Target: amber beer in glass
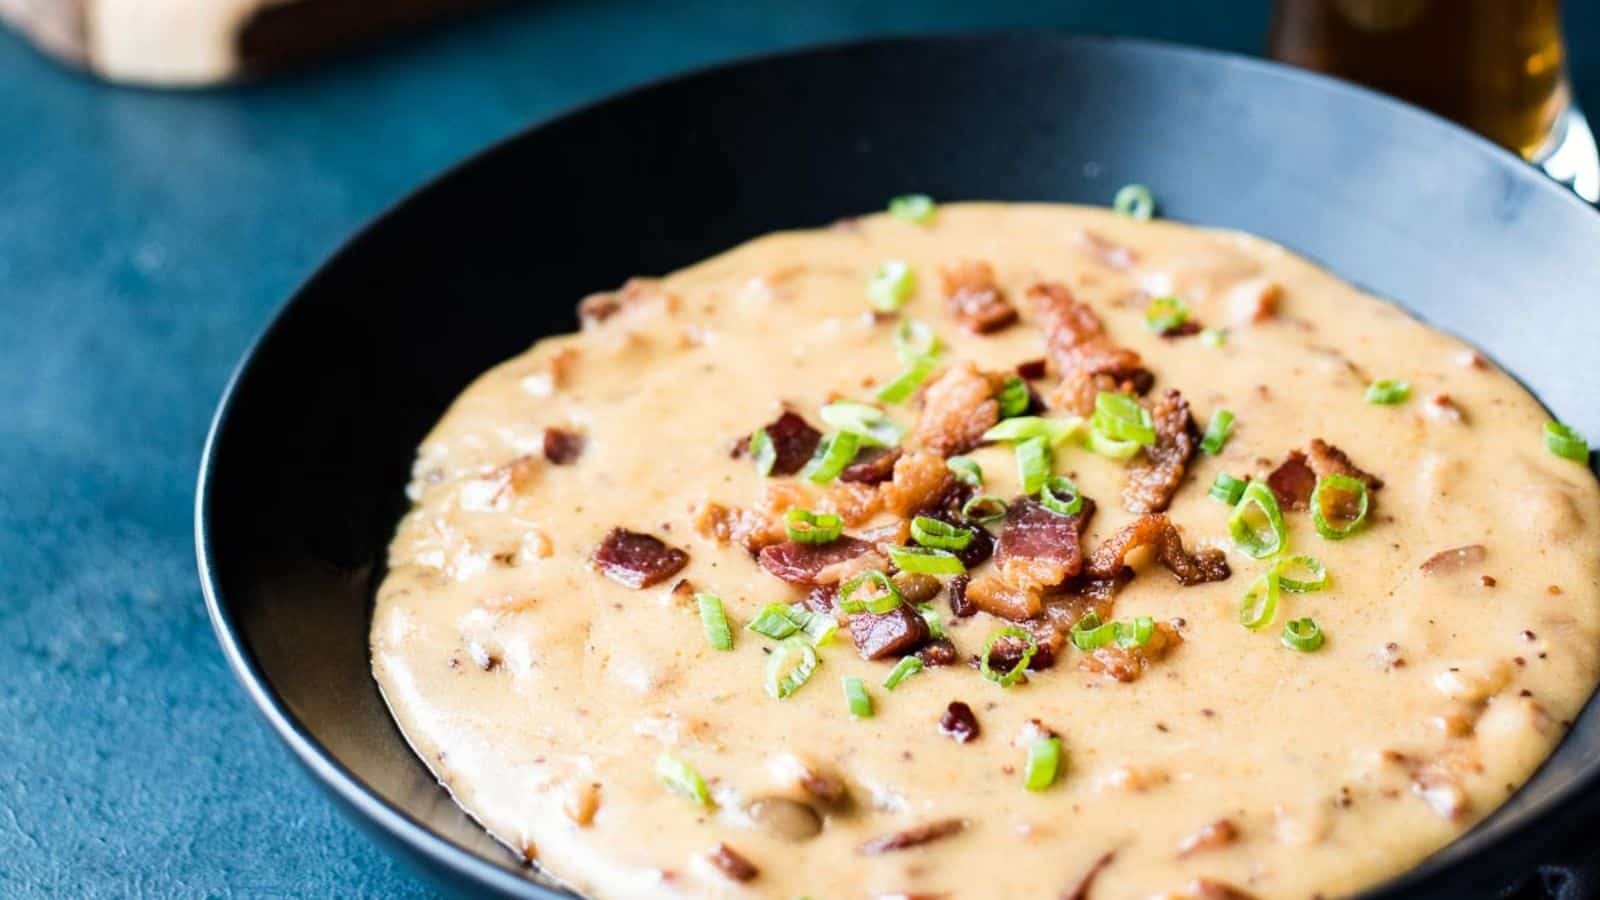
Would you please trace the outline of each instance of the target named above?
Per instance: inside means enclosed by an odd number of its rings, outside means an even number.
[[[1541,160],[1557,141],[1570,98],[1565,71],[1559,0],[1275,0],[1268,49],[1274,59],[1352,80],[1416,103],[1464,125],[1531,160]]]

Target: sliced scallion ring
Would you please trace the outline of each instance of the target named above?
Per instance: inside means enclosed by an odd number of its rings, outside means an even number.
[[[1148,330],[1158,333],[1164,333],[1182,326],[1188,321],[1189,313],[1187,305],[1181,298],[1174,296],[1166,296],[1151,300],[1146,309],[1144,321]]]
[[[836,478],[853,460],[860,448],[861,439],[858,434],[846,431],[831,432],[823,437],[812,458],[801,471],[801,476],[815,483],[827,483]]]
[[[786,639],[800,630],[800,626],[789,614],[789,607],[780,603],[772,603],[767,606],[746,626],[748,630],[776,640]]]
[[[888,404],[899,404],[910,398],[938,365],[938,358],[928,355],[910,363],[904,372],[878,390],[874,398],[880,402]]]
[[[903,596],[885,573],[876,568],[861,573],[846,581],[840,588],[839,605],[841,611],[852,615],[861,613],[884,614],[897,608],[903,601]],[[868,583],[877,589],[872,595],[857,597],[858,592]]]
[[[945,635],[942,619],[934,606],[930,603],[919,603],[915,608],[929,629],[929,635],[932,640],[942,639]]]
[[[1588,461],[1589,451],[1586,439],[1571,427],[1553,420],[1546,422],[1543,428],[1543,436],[1544,444],[1548,451],[1557,456],[1584,464]]]
[[[882,684],[886,690],[893,691],[907,678],[922,671],[923,667],[922,660],[915,656],[907,656],[900,659]]]
[[[1119,392],[1101,391],[1096,394],[1094,414],[1091,418],[1091,426],[1114,440],[1135,442],[1143,446],[1153,445],[1156,435],[1150,412],[1131,395]]]
[[[961,510],[962,517],[970,522],[981,524],[1005,519],[1008,509],[1006,502],[1001,498],[991,495],[980,495],[971,498],[964,503]]]
[[[966,456],[951,456],[946,461],[946,466],[959,481],[973,488],[981,488],[984,482],[982,470],[977,462]]]
[[[797,638],[789,638],[780,643],[769,658],[766,669],[765,686],[769,695],[779,700],[788,698],[807,682],[818,667],[820,660],[812,645]]]
[[[869,304],[879,312],[895,312],[905,305],[915,291],[915,275],[907,263],[901,260],[890,259],[882,262],[869,278],[866,291]]]
[[[703,807],[711,807],[713,803],[705,781],[694,768],[664,750],[656,760],[656,773],[658,777],[668,789],[687,797]]]
[[[1312,618],[1307,617],[1287,622],[1281,636],[1281,643],[1293,650],[1306,653],[1314,652],[1323,646],[1325,639],[1323,632]]]
[[[1229,531],[1234,541],[1244,553],[1256,559],[1263,559],[1284,550],[1287,542],[1287,527],[1275,495],[1266,485],[1260,482],[1250,482],[1244,489],[1228,520]],[[1258,510],[1265,521],[1266,527],[1263,531],[1250,521],[1252,509]]]
[[[789,510],[785,515],[786,533],[791,540],[801,543],[816,544],[828,544],[841,536],[843,525],[841,517],[835,514],[816,512],[796,507]]]
[[[1147,187],[1141,184],[1131,183],[1120,188],[1113,200],[1112,209],[1118,213],[1140,221],[1147,221],[1154,215],[1156,207],[1153,195]]]
[[[1075,516],[1083,509],[1083,498],[1075,484],[1069,479],[1063,476],[1049,476],[1039,491],[1039,502],[1049,510],[1063,516]]]
[[[907,194],[891,198],[887,207],[889,214],[901,220],[915,224],[924,225],[930,222],[937,206],[932,198],[924,194]]]
[[[942,351],[942,344],[937,335],[927,323],[914,319],[905,319],[897,326],[895,334],[895,346],[897,355],[904,364],[911,365],[920,360],[938,357]]]
[[[1213,414],[1200,444],[1201,450],[1207,454],[1214,456],[1219,454],[1231,435],[1235,416],[1229,409],[1219,409]]]
[[[1069,636],[1074,646],[1083,651],[1091,651],[1107,644],[1116,639],[1118,632],[1117,622],[1103,622],[1096,612],[1091,611],[1079,619],[1070,630]]]
[[[1251,630],[1259,630],[1270,624],[1275,616],[1279,599],[1280,585],[1278,576],[1274,567],[1256,578],[1242,597],[1239,616],[1241,625]]]
[[[1030,633],[1016,626],[1006,626],[992,633],[984,644],[980,658],[980,671],[983,677],[1003,687],[1010,687],[1023,678],[1026,668],[1038,651],[1038,644]],[[1009,670],[1002,672],[993,669],[990,664],[990,654],[995,644],[1003,638],[1013,638],[1026,641],[1027,645],[1017,662]]]
[[[1130,649],[1142,647],[1148,644],[1154,635],[1154,621],[1151,616],[1136,617],[1131,624],[1119,623],[1115,640],[1118,646],[1125,649]]]
[[[1035,416],[1018,416],[1004,420],[987,430],[982,436],[982,440],[1014,443],[1036,438],[1045,438],[1050,445],[1060,444],[1076,433],[1082,424],[1082,419],[1075,417],[1053,419]]]
[[[733,638],[722,600],[715,594],[702,592],[694,594],[708,644],[715,650],[731,650],[733,646]]]
[[[1127,460],[1139,452],[1141,446],[1137,441],[1115,439],[1105,434],[1097,427],[1091,427],[1085,434],[1084,441],[1085,447],[1098,455],[1117,460]]]
[[[997,397],[1000,416],[1004,419],[1019,416],[1026,412],[1031,404],[1032,398],[1028,385],[1022,378],[1013,375],[1006,378]]]
[[[1325,589],[1331,580],[1326,569],[1322,563],[1313,557],[1303,555],[1283,558],[1274,564],[1273,570],[1277,573],[1281,590],[1297,593],[1315,592]],[[1289,573],[1295,569],[1304,569],[1310,573],[1303,579],[1291,578]]]
[[[1029,745],[1025,764],[1024,785],[1027,790],[1036,792],[1045,790],[1053,784],[1057,777],[1061,759],[1061,741],[1059,737],[1051,736],[1037,739]]]
[[[1015,456],[1023,492],[1029,495],[1037,495],[1043,489],[1051,474],[1052,456],[1049,443],[1045,437],[1032,437],[1015,444]]]
[[[872,699],[868,693],[861,678],[848,676],[842,679],[843,688],[850,714],[854,718],[871,718],[874,714]]]
[[[910,535],[915,542],[923,547],[945,550],[962,550],[969,546],[974,538],[973,530],[937,519],[920,515],[913,518],[910,527]]]
[[[1341,540],[1359,531],[1365,523],[1369,509],[1368,486],[1359,479],[1341,474],[1333,474],[1319,478],[1310,498],[1310,510],[1315,528],[1324,539]],[[1348,512],[1352,504],[1348,499],[1339,503],[1339,507],[1345,514],[1340,517],[1330,517],[1328,493],[1353,498],[1354,513]]]
[[[904,428],[890,419],[884,411],[873,405],[852,401],[835,401],[822,406],[818,414],[825,423],[841,432],[856,434],[864,444],[871,446],[893,446],[898,444],[904,432]]]
[[[947,550],[913,546],[888,546],[886,550],[892,562],[902,571],[917,574],[938,575],[953,574],[957,575],[966,573],[966,568],[962,560]]]
[[[1248,483],[1227,473],[1220,473],[1215,479],[1208,492],[1210,496],[1232,507],[1238,503]]]
[[[1396,405],[1404,402],[1409,398],[1411,391],[1409,383],[1401,380],[1381,379],[1370,384],[1366,389],[1363,397],[1368,404],[1379,405]]]
[[[833,615],[812,611],[797,603],[789,605],[788,616],[810,639],[813,646],[821,646],[827,643],[838,629],[838,621]]]

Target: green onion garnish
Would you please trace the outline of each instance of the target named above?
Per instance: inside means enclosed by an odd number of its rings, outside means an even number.
[[[875,398],[880,402],[888,404],[898,404],[910,398],[938,365],[937,357],[929,356],[920,358],[910,364],[904,372],[878,390]]]
[[[1063,516],[1077,515],[1082,509],[1083,499],[1075,485],[1070,479],[1062,476],[1052,476],[1047,478],[1039,493],[1039,502],[1049,510]]]
[[[971,498],[964,503],[961,509],[961,514],[963,518],[970,522],[982,524],[1002,519],[1007,515],[1008,507],[1005,501],[998,497],[991,495],[980,495]]]
[[[1015,456],[1024,494],[1036,495],[1042,490],[1050,476],[1052,462],[1050,446],[1045,437],[1034,437],[1023,441],[1015,445]]]
[[[947,467],[958,481],[975,488],[981,488],[983,484],[983,471],[977,462],[966,456],[952,456],[946,460]]]
[[[1259,576],[1250,586],[1242,598],[1240,610],[1240,624],[1251,630],[1258,630],[1270,624],[1275,616],[1279,598],[1280,582],[1275,567]]]
[[[1307,653],[1316,651],[1323,645],[1325,638],[1320,628],[1312,618],[1306,617],[1289,621],[1284,627],[1281,638],[1283,644],[1293,650]]]
[[[810,544],[827,544],[839,538],[842,533],[843,523],[841,517],[835,514],[815,512],[797,507],[789,510],[785,516],[785,525],[788,536],[793,541]]]
[[[1091,651],[1107,644],[1116,639],[1118,631],[1116,622],[1103,622],[1097,612],[1090,611],[1075,623],[1069,633],[1070,638],[1075,647],[1083,651]]]
[[[851,716],[855,718],[871,718],[874,714],[872,699],[865,688],[862,678],[847,676],[842,679],[843,688]]]
[[[1029,745],[1025,768],[1025,788],[1030,791],[1042,791],[1050,787],[1056,779],[1061,757],[1061,742],[1059,737],[1052,736],[1036,740]]]
[[[1571,427],[1552,420],[1545,423],[1543,431],[1544,443],[1548,451],[1557,456],[1577,462],[1586,463],[1589,455],[1588,444],[1584,437]]]
[[[833,480],[849,465],[856,455],[860,447],[860,436],[853,432],[841,431],[827,434],[821,440],[812,458],[806,465],[800,474],[812,482],[822,484]]]
[[[918,544],[924,547],[946,550],[963,550],[974,540],[974,534],[970,529],[952,524],[938,519],[919,515],[914,517],[910,526],[911,537]]]
[[[966,573],[966,568],[962,560],[947,550],[913,546],[889,546],[885,548],[891,560],[900,570],[911,573],[933,575],[954,574],[958,575]]]
[[[758,474],[763,477],[769,476],[776,461],[776,450],[765,427],[756,430],[752,435],[748,445],[748,449],[756,468]]]
[[[1226,329],[1206,328],[1200,332],[1199,337],[1202,343],[1206,346],[1213,349],[1222,347],[1226,343],[1227,333]]]
[[[1408,382],[1399,380],[1381,379],[1370,384],[1365,391],[1364,398],[1367,403],[1375,405],[1393,405],[1402,403],[1410,397],[1410,386]]]
[[[936,640],[942,639],[945,635],[944,627],[940,616],[935,607],[930,603],[917,604],[915,608],[928,627],[931,639]]]
[[[1141,221],[1149,220],[1155,212],[1155,201],[1150,190],[1142,184],[1133,183],[1124,186],[1115,195],[1112,206],[1114,211]]]
[[[815,671],[820,661],[815,649],[808,643],[797,638],[789,638],[778,645],[769,659],[766,669],[766,691],[775,699],[786,699],[807,682]]]
[[[888,690],[893,691],[907,678],[920,672],[924,666],[921,659],[915,656],[907,656],[900,659],[883,683],[883,687]]]
[[[714,650],[731,650],[733,646],[733,639],[731,630],[722,601],[717,595],[702,592],[694,594],[707,641]]]
[[[866,291],[869,304],[875,309],[882,312],[893,312],[899,310],[910,298],[915,289],[915,275],[905,261],[891,259],[883,261],[869,278]]]
[[[1131,441],[1148,447],[1155,442],[1156,435],[1149,410],[1140,405],[1135,398],[1125,393],[1102,391],[1096,394],[1094,414],[1091,419],[1091,425],[1108,437],[1120,441]]]
[[[1207,454],[1214,456],[1219,454],[1230,437],[1235,417],[1231,411],[1226,409],[1219,409],[1213,414],[1199,447]]]
[[[935,204],[932,198],[924,194],[909,194],[892,197],[888,204],[888,213],[899,219],[915,224],[926,224],[930,222],[935,210]]]
[[[982,436],[984,441],[1019,442],[1034,438],[1044,438],[1052,445],[1060,444],[1077,431],[1083,422],[1077,417],[1051,419],[1035,416],[1019,416],[1004,420],[987,430]]]
[[[713,804],[704,779],[690,766],[664,750],[658,757],[656,763],[656,772],[658,777],[668,789],[687,797],[703,807],[710,808]]]
[[[930,326],[920,320],[904,319],[898,326],[895,333],[895,346],[897,355],[903,363],[910,365],[922,360],[939,356],[942,352],[942,343]]]
[[[780,640],[788,638],[800,630],[800,625],[789,616],[789,609],[785,604],[773,603],[764,608],[745,628],[773,639]]]
[[[1267,486],[1260,482],[1251,482],[1244,489],[1228,520],[1230,535],[1243,552],[1257,559],[1269,557],[1283,550],[1286,544],[1287,531],[1283,516],[1275,496]],[[1267,521],[1265,533],[1250,522],[1249,517],[1252,507],[1257,508]]]
[[[1175,295],[1153,299],[1146,308],[1145,321],[1146,326],[1151,332],[1162,333],[1181,327],[1188,319],[1189,311],[1184,301]]]
[[[1119,633],[1116,638],[1118,646],[1125,648],[1136,648],[1145,646],[1152,639],[1154,632],[1154,622],[1152,617],[1142,616],[1135,618],[1131,626],[1120,623]]]
[[[1330,579],[1325,566],[1316,559],[1309,556],[1295,556],[1282,559],[1275,563],[1273,570],[1278,576],[1280,587],[1285,591],[1300,593],[1316,592],[1324,589],[1328,586]],[[1288,573],[1295,568],[1306,569],[1310,573],[1303,579],[1290,578]]]
[[[1319,479],[1312,493],[1309,504],[1314,525],[1319,535],[1330,540],[1341,540],[1357,532],[1365,523],[1369,508],[1369,499],[1367,485],[1360,480],[1346,475],[1334,474]],[[1356,497],[1354,516],[1349,516],[1341,523],[1332,522],[1325,511],[1324,491],[1331,491]]]
[[[1090,427],[1085,436],[1085,445],[1090,451],[1102,456],[1117,460],[1127,460],[1139,452],[1141,446],[1137,441],[1115,439],[1105,434],[1097,427]]]
[[[1210,496],[1230,506],[1238,503],[1248,483],[1227,473],[1219,473],[1209,490]]]
[[[892,611],[903,602],[903,597],[888,576],[882,570],[870,569],[857,575],[845,582],[840,589],[839,605],[841,610],[848,614],[870,613],[883,614]],[[871,595],[858,598],[856,592],[869,583],[877,590]]]
[[[992,633],[984,644],[980,658],[980,671],[983,677],[1003,687],[1010,687],[1024,677],[1025,670],[1038,650],[1037,642],[1030,633],[1016,626],[1006,626]],[[1000,640],[1007,637],[1026,640],[1027,646],[1016,663],[1006,672],[996,672],[990,665],[990,654],[995,644]]]
[[[999,409],[1001,418],[1009,418],[1021,415],[1026,412],[1032,401],[1031,396],[1027,383],[1018,376],[1008,376],[1005,380],[998,396]]]
[[[883,410],[869,404],[851,401],[837,401],[824,405],[818,413],[825,423],[842,432],[857,434],[863,443],[872,446],[895,446],[904,433],[904,428],[891,420]]]
[[[809,610],[799,603],[789,605],[788,616],[811,640],[812,646],[821,646],[829,641],[838,628],[838,621],[834,616]]]

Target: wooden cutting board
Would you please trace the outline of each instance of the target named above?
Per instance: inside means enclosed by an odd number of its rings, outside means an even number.
[[[258,77],[381,34],[482,6],[495,0],[0,0],[0,20],[19,31],[50,55],[110,80],[165,87],[202,86]]]

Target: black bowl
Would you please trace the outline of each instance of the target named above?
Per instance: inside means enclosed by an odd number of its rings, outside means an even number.
[[[533,128],[444,175],[361,232],[298,292],[240,366],[217,413],[200,474],[196,532],[202,581],[220,642],[251,698],[317,779],[369,829],[458,886],[510,895],[557,897],[463,815],[412,754],[390,718],[370,676],[366,629],[417,442],[473,376],[543,336],[573,329],[575,299],[639,273],[664,273],[769,230],[822,225],[915,189],[944,199],[1046,200],[1104,204],[1125,181],[1151,185],[1167,218],[1248,230],[1285,244],[1485,349],[1568,423],[1600,436],[1588,361],[1600,341],[1600,215],[1510,155],[1439,119],[1355,87],[1246,58],[1132,41],[1044,35],[997,35],[875,41],[786,54],[699,72],[631,92]],[[1499,812],[1419,868],[1369,896],[1462,898],[1482,895],[1541,861],[1542,849],[1595,817],[1600,766],[1600,714],[1591,703],[1551,761]]]

